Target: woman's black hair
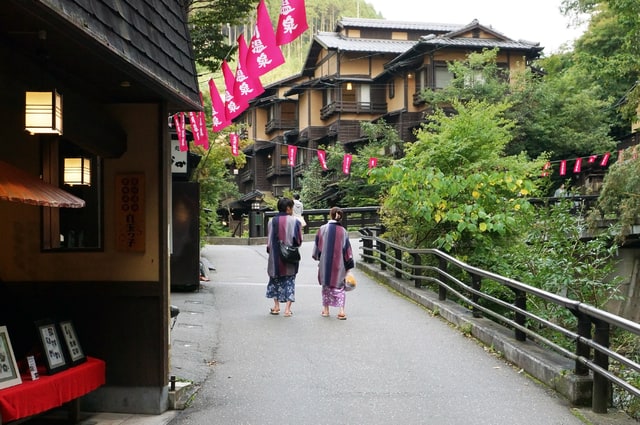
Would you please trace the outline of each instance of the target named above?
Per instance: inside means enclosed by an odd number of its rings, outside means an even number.
[[[285,197],[283,197],[278,200],[277,207],[279,212],[281,213],[285,213],[287,209],[287,207],[293,208],[294,205],[293,200],[290,199]]]

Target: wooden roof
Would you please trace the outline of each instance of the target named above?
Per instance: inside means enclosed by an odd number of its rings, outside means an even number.
[[[46,50],[48,69],[59,78],[70,81],[103,102],[144,102],[167,101],[171,111],[198,110],[200,106],[197,78],[185,12],[178,1],[172,0],[5,0],[0,18],[0,42],[35,60]],[[46,34],[46,39],[41,39],[40,34]]]

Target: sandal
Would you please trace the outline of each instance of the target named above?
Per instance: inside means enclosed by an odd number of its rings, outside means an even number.
[[[324,317],[329,317],[330,315],[329,313],[321,312],[321,316]]]
[[[340,320],[346,320],[347,318],[346,314],[338,314],[337,317]]]
[[[281,310],[277,310],[273,308],[270,309],[270,314],[273,315],[279,315],[280,311]]]
[[[293,312],[289,311],[290,312],[285,312],[284,315],[284,317],[291,317],[293,314]]]

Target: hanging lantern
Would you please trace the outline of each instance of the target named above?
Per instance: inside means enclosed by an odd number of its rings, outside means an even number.
[[[82,185],[91,186],[91,160],[88,158],[79,157],[77,158],[64,158],[64,184],[72,186],[75,185]]]
[[[25,130],[32,134],[55,134],[62,135],[63,130],[62,123],[63,118],[62,107],[62,96],[54,89],[53,91],[41,92],[26,92],[25,101]]]

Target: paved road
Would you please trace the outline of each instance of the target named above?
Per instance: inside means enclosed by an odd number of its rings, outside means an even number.
[[[320,289],[316,282],[316,264],[310,257],[312,242],[303,244],[301,269],[297,279],[293,318],[268,315],[271,301],[265,298],[266,280],[266,255],[264,246],[207,246],[203,251],[217,269],[198,293],[172,293],[172,303],[180,306],[181,312],[172,335],[172,372],[179,378],[193,381],[200,387],[190,406],[171,421],[172,425],[249,424],[432,424],[436,425],[467,424],[577,425],[582,423],[565,401],[527,377],[423,308],[357,272],[358,288],[347,296],[347,321],[337,320],[333,309],[330,318],[321,317]]]

